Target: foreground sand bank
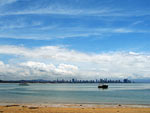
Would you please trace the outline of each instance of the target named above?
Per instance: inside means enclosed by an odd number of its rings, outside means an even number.
[[[58,106],[60,105],[52,107],[48,106],[34,106],[28,105],[30,106],[26,105],[6,105],[4,106],[0,106],[0,113],[150,113],[150,107],[138,107],[122,106],[106,106],[108,107],[102,106],[92,106],[76,105],[70,105]]]

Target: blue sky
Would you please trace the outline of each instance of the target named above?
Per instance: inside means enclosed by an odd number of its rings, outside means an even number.
[[[118,50],[145,52],[149,51],[148,45],[150,25],[149,18],[149,8],[150,2],[147,0],[142,1],[140,0],[128,0],[124,1],[118,0],[100,0],[84,0],[80,1],[76,0],[23,0],[1,0],[0,13],[1,13],[0,20],[0,45],[7,44],[17,44],[24,45],[28,47],[46,45],[67,45],[71,48],[77,50],[81,50],[85,52],[93,52],[114,51]],[[32,44],[29,43],[33,40]],[[41,39],[43,42],[41,45]],[[134,44],[130,43],[134,41]]]
[[[20,77],[20,79],[29,77],[36,78],[35,76],[38,72],[39,77],[57,78],[60,77],[94,78],[104,77],[117,78],[149,78],[148,66],[150,49],[149,47],[150,41],[149,37],[150,33],[150,0],[0,0],[0,49],[1,79],[7,78],[11,79]],[[44,74],[40,72],[41,68],[46,71]],[[35,67],[38,63],[41,67]],[[18,76],[14,77],[14,76],[17,72]],[[117,71],[121,67],[121,71]],[[53,68],[48,65],[53,65]],[[53,54],[49,53],[51,50]],[[32,54],[30,53],[38,54],[36,55]],[[114,69],[110,68],[114,66]],[[115,56],[116,62],[114,59]],[[86,74],[87,71],[88,77]]]

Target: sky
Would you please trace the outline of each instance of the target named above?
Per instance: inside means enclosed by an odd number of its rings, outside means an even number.
[[[128,78],[131,79],[150,79],[150,37],[150,0],[0,0],[0,79],[5,80],[35,79],[69,79],[73,78],[84,79],[97,79],[101,78],[120,79]]]

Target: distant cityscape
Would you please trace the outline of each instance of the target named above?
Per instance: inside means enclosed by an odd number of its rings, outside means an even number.
[[[113,80],[109,79],[105,78],[107,79],[103,79],[89,80],[80,80],[73,78],[71,80],[67,80],[63,79],[59,80],[60,79],[54,80],[44,80],[40,79],[36,80],[0,80],[0,83],[20,83],[24,82],[31,83],[132,83],[134,82],[128,79],[118,80]]]

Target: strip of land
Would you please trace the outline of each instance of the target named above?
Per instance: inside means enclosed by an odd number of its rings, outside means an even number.
[[[60,106],[62,105],[46,106],[39,106],[23,105],[6,105],[0,106],[0,113],[150,113],[150,107],[134,107],[118,105],[119,106],[101,106],[103,105],[99,106],[87,105],[86,106],[81,104],[79,105],[66,105]]]

